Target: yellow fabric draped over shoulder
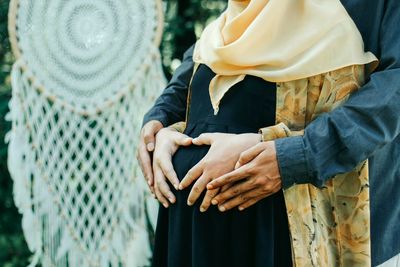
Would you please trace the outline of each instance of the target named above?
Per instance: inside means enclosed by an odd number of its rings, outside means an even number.
[[[331,178],[321,189],[309,184],[295,185],[284,191],[284,195],[288,218],[291,238],[294,266],[299,267],[318,266],[341,267],[366,267],[371,266],[370,242],[370,217],[369,192],[368,161],[364,161],[351,171]],[[365,69],[363,65],[355,65],[315,76],[294,81],[278,83],[277,88],[276,125],[260,129],[265,141],[298,135],[302,135],[306,126],[320,114],[331,111],[346,101],[350,94],[362,87],[365,80]]]
[[[196,44],[193,57],[194,62],[206,64],[217,74],[210,84],[210,97],[215,113],[218,112],[220,101],[228,90],[237,83],[243,80],[246,75],[256,76],[271,82],[286,82],[313,76],[352,65],[361,65],[373,63],[372,69],[376,66],[377,58],[370,52],[365,53],[362,37],[353,21],[339,0],[229,0],[227,9],[214,21],[207,26]]]

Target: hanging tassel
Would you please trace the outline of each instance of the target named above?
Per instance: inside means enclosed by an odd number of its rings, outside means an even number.
[[[126,262],[126,266],[133,266],[142,267],[150,265],[150,259],[152,255],[148,238],[147,230],[138,226],[134,234],[134,238],[128,243],[125,256]]]

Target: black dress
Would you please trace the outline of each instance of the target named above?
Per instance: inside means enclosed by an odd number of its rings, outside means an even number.
[[[236,209],[222,213],[215,206],[211,206],[204,214],[198,210],[205,193],[191,208],[186,203],[191,188],[181,191],[173,191],[178,201],[167,209],[160,205],[156,233],[153,261],[153,266],[158,267],[258,267],[274,266],[279,267],[292,266],[288,226],[283,196],[281,191],[276,194],[261,201],[246,210],[241,212]],[[200,65],[192,81],[192,93],[187,126],[184,133],[192,137],[196,137],[203,133],[209,132],[242,133],[256,133],[261,128],[275,124],[275,112],[276,86],[257,77],[249,76],[229,90],[220,103],[220,109],[218,115],[214,115],[209,95],[209,84],[214,75],[211,69],[204,65]],[[183,179],[189,169],[195,165],[207,153],[209,146],[193,146],[179,148],[173,158],[173,164],[179,179]]]

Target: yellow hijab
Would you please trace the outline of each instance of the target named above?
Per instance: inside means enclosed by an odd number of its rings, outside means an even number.
[[[285,82],[309,77],[352,65],[362,65],[374,62],[373,69],[377,64],[377,58],[370,52],[365,53],[363,41],[361,35],[353,21],[339,0],[229,0],[227,9],[214,21],[207,26],[196,44],[193,56],[194,63],[206,64],[217,74],[212,80],[209,87],[211,101],[216,115],[219,108],[219,103],[227,91],[233,86],[244,79],[246,75],[256,76],[271,82]]]

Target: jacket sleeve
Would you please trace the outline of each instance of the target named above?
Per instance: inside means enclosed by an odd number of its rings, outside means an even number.
[[[278,161],[282,178],[283,187],[287,188],[294,184],[310,183],[320,187],[330,178],[337,174],[348,172],[354,168],[360,163],[386,144],[391,143],[400,133],[400,29],[398,25],[400,18],[400,1],[388,1],[385,13],[382,20],[380,36],[380,52],[377,56],[380,60],[379,70],[372,74],[368,82],[350,97],[344,105],[330,112],[320,116],[306,127],[304,135],[279,139],[275,141]]]
[[[192,76],[194,64],[192,58],[194,47],[194,45],[184,53],[182,64],[177,69],[167,86],[162,93],[157,99],[155,103],[145,115],[143,121],[142,126],[152,120],[159,120],[163,125],[165,127],[174,123],[185,120],[187,95],[188,93],[188,85]]]

